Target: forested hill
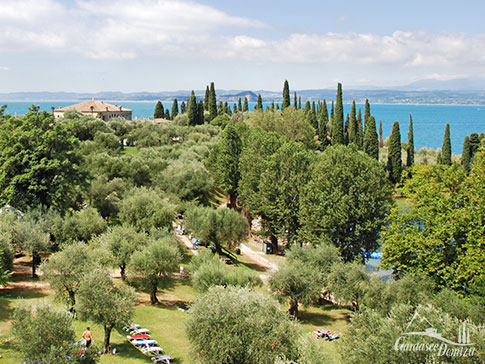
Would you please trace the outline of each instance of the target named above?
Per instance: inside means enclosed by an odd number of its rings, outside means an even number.
[[[466,104],[485,105],[485,91],[440,90],[434,91],[384,90],[375,90],[346,90],[344,102],[350,102],[354,100],[358,103],[364,103],[366,98],[372,103],[446,104]],[[17,101],[64,101],[85,100],[93,98],[116,101],[139,101],[185,99],[190,96],[190,91],[179,91],[143,92],[126,93],[114,91],[91,93],[65,92],[28,92],[0,93],[0,102]],[[281,101],[281,91],[272,91],[258,90],[253,92],[244,90],[218,90],[218,100],[223,101],[233,101],[234,97],[240,95],[249,96],[249,101],[256,101],[256,97],[251,96],[260,93],[264,102]],[[296,92],[305,100],[333,99],[335,93],[334,89],[316,89],[314,90],[301,90]],[[205,90],[196,90],[195,93],[199,99],[204,97]]]

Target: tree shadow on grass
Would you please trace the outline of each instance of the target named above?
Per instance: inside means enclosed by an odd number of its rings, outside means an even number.
[[[150,359],[150,357],[145,355],[139,350],[137,349],[131,344],[127,341],[125,341],[122,343],[114,346],[116,349],[116,356],[117,356],[124,359],[146,359],[148,362]],[[104,355],[108,355],[110,354],[106,354]]]
[[[248,269],[253,270],[259,272],[266,272],[268,269],[256,263],[243,262],[239,261],[236,265],[243,266],[247,267]]]
[[[300,310],[298,320],[304,324],[308,324],[313,325],[319,327],[323,327],[328,326],[333,324],[337,321],[343,320],[350,323],[350,312],[346,312],[341,310],[341,308],[333,305],[325,305],[319,307],[328,310],[326,311],[312,312],[304,310]]]

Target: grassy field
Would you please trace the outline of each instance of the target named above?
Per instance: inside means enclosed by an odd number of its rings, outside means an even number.
[[[170,282],[170,284],[160,290],[158,296],[161,304],[154,306],[150,305],[148,293],[138,292],[138,302],[136,306],[133,321],[149,329],[152,338],[156,340],[166,353],[176,358],[178,363],[185,364],[193,363],[190,352],[190,345],[185,333],[185,322],[187,314],[184,310],[196,299],[196,293],[191,286],[188,278],[179,277]],[[54,302],[54,295],[47,284],[40,279],[31,279],[28,265],[26,258],[16,261],[16,272],[8,289],[0,289],[0,352],[2,356],[0,363],[9,364],[17,364],[22,362],[22,358],[15,348],[10,330],[9,316],[17,305],[20,299],[34,303],[44,299],[62,308],[62,303]],[[345,334],[345,328],[348,321],[349,312],[344,309],[329,305],[316,307],[312,306],[301,309],[300,321],[305,332],[310,332],[322,328]],[[111,346],[117,349],[117,355],[104,355],[99,362],[105,364],[151,363],[150,358],[143,355],[128,342],[125,331],[113,330],[111,337]],[[102,326],[89,322],[75,320],[76,338],[80,339],[83,331],[90,325],[93,334],[94,342],[102,347],[104,334]],[[260,267],[243,256],[234,269],[252,270],[257,273],[261,273]],[[324,343],[328,348],[329,354],[339,359],[336,342]],[[285,257],[276,257],[275,262],[281,263]],[[267,287],[260,287],[259,291],[268,292]]]

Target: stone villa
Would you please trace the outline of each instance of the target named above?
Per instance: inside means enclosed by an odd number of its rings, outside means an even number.
[[[73,110],[77,111],[85,115],[99,118],[107,121],[112,118],[121,117],[127,120],[132,120],[132,110],[124,108],[121,106],[109,104],[102,101],[91,99],[93,100],[82,102],[77,104],[64,107],[60,107],[54,110],[54,115],[55,119],[62,118],[64,117],[64,113],[68,111]]]

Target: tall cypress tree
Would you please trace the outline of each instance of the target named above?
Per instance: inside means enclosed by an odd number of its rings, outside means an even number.
[[[298,99],[298,109],[301,110],[301,96],[299,96]]]
[[[332,145],[344,144],[344,116],[343,112],[342,91],[342,87],[341,83],[338,83],[337,98],[335,107],[335,111],[334,118],[332,121]]]
[[[290,95],[289,84],[287,80],[286,79],[284,83],[283,94],[282,109],[286,109],[285,108],[290,106]]]
[[[478,150],[479,150],[481,141],[479,135],[476,133],[471,133],[469,137],[470,150],[470,154],[471,162],[472,163],[474,156]]]
[[[193,90],[192,91],[191,96],[190,96],[187,109],[188,124],[191,125],[197,125],[198,119],[198,108],[195,94]]]
[[[347,146],[349,143],[349,130],[350,118],[349,113],[347,113],[344,126],[344,142]]]
[[[217,115],[217,105],[215,89],[214,82],[211,82],[209,94],[208,108],[209,114],[209,121],[212,121]]]
[[[379,127],[379,146],[381,149],[384,145],[383,132],[382,124],[382,120],[380,120]]]
[[[367,123],[369,118],[371,114],[370,113],[370,105],[368,99],[366,99],[365,103],[364,120],[364,136],[365,134],[365,128],[367,127]]]
[[[407,155],[406,164],[409,168],[410,167],[414,164],[414,152],[415,154],[414,147],[413,124],[412,120],[412,116],[410,113],[410,118],[408,136],[408,144]]]
[[[172,106],[172,118],[174,119],[178,114],[178,103],[177,98],[174,98]]]
[[[245,112],[249,111],[248,100],[246,96],[244,99],[244,101],[243,110],[241,111]]]
[[[309,120],[311,125],[312,125],[317,133],[318,130],[318,122],[317,118],[316,105],[314,101],[313,101]]]
[[[360,107],[358,111],[357,122],[357,131],[356,136],[357,144],[360,150],[364,150],[364,134],[362,122],[362,115]]]
[[[324,150],[328,144],[328,140],[327,136],[328,134],[327,130],[328,118],[328,112],[325,99],[324,101],[323,99],[323,103],[320,108],[318,114],[318,129],[317,129],[319,141],[320,141],[320,150]]]
[[[235,115],[238,111],[237,105],[235,102],[233,105],[233,112]]]
[[[239,97],[238,102],[238,111],[241,112],[242,112],[242,102],[241,97]]]
[[[348,132],[348,144],[353,143],[357,145],[358,145],[357,139],[358,137],[356,113],[356,108],[355,99],[352,104],[352,108],[351,109],[349,125]]]
[[[186,109],[186,105],[184,101],[182,101],[180,109],[181,113],[181,114],[185,114],[187,110]]]
[[[471,148],[469,140],[469,136],[466,136],[464,140],[463,148],[462,153],[461,163],[464,169],[467,173],[470,171],[471,161]]]
[[[257,106],[256,104],[258,110],[263,110],[263,106],[261,94],[258,94],[257,102]]]
[[[204,110],[209,111],[209,103],[210,93],[209,86],[206,86],[204,101]]]
[[[164,118],[168,120],[171,120],[169,109],[167,109],[169,108],[165,109],[165,113]]]
[[[450,165],[452,164],[451,155],[451,150],[450,131],[449,124],[447,123],[445,128],[445,132],[443,142],[441,158],[441,164],[446,165]]]
[[[217,108],[217,113],[218,115],[222,115],[224,111],[224,105],[222,101],[219,101]]]
[[[378,138],[375,121],[374,117],[369,117],[368,126],[365,131],[363,144],[363,148],[365,153],[379,161],[379,149]]]
[[[200,125],[204,124],[204,104],[202,100],[200,100],[197,105],[197,109],[196,124]]]
[[[298,109],[298,104],[296,90],[294,93],[294,108],[297,109]]]
[[[271,106],[271,108],[270,109],[274,111],[275,109],[275,105],[274,101],[272,101]]]
[[[164,118],[164,109],[163,105],[161,101],[158,101],[155,108],[154,113],[154,117],[155,119]]]
[[[395,121],[392,128],[392,132],[390,138],[389,147],[389,151],[387,165],[387,169],[389,174],[389,178],[391,182],[395,184],[399,182],[401,178],[402,169],[401,148],[401,140],[399,124],[397,121]],[[369,128],[370,126],[371,120],[374,117],[369,117]]]

